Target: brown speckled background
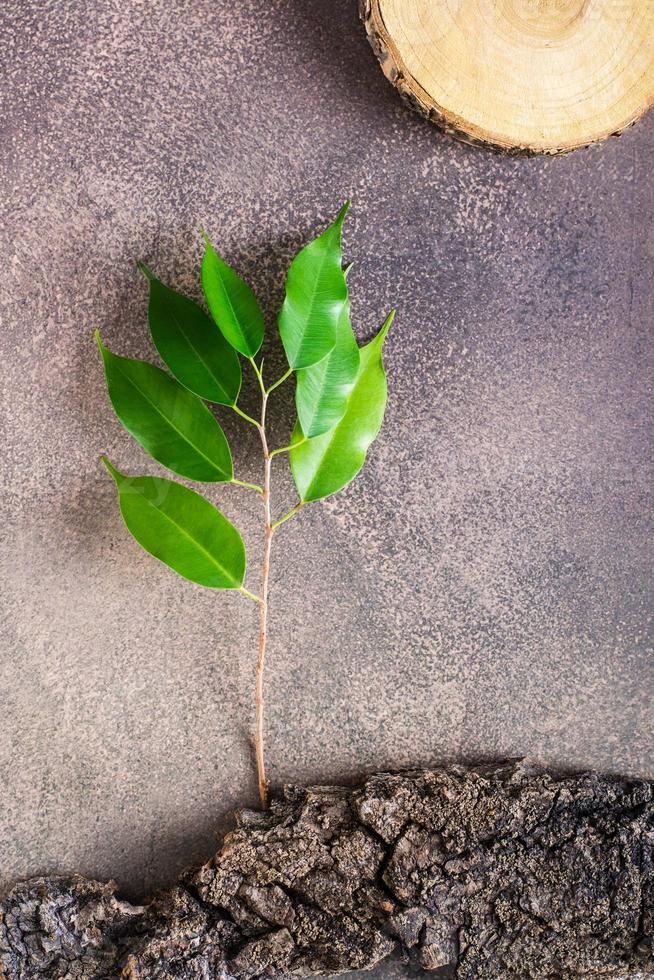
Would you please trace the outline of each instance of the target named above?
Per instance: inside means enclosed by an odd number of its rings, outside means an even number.
[[[392,304],[400,310],[386,349],[391,392],[386,426],[362,476],[342,495],[306,511],[279,534],[274,553],[267,723],[270,770],[274,780],[350,779],[359,771],[524,753],[566,767],[590,766],[654,776],[651,649],[652,325],[654,310],[654,115],[616,141],[560,159],[502,158],[455,143],[406,110],[383,78],[359,24],[354,0],[4,0],[0,14],[2,126],[0,396],[2,403],[2,630],[0,636],[0,883],[48,869],[115,877],[131,896],[146,892],[212,851],[230,808],[257,799],[249,751],[257,610],[244,600],[187,585],[139,551],[121,524],[110,482],[98,464],[101,450],[126,469],[156,471],[111,415],[92,334],[99,325],[108,344],[128,355],[151,356],[146,330],[146,285],[134,262],[142,257],[168,282],[197,294],[200,222],[256,287],[272,322],[293,250],[353,196],[345,237],[358,336],[369,336]],[[241,525],[257,565],[259,501],[235,487],[213,494]],[[236,442],[239,477],[257,478],[256,434],[220,413]],[[291,391],[281,392],[273,412],[276,445],[288,435]],[[278,512],[294,502],[284,463],[278,462]],[[278,350],[271,350],[271,376],[282,368]]]

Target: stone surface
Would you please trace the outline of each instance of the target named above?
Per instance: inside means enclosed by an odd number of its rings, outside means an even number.
[[[272,323],[291,254],[351,196],[354,204],[344,233],[358,337],[369,337],[392,304],[400,310],[386,351],[391,391],[386,425],[362,475],[343,495],[305,510],[279,534],[273,557],[267,728],[270,773],[277,783],[347,780],[364,771],[525,754],[558,765],[653,775],[651,631],[651,410],[654,235],[654,116],[613,142],[557,160],[503,158],[455,143],[409,112],[384,80],[359,24],[355,0],[189,1],[4,0],[0,14],[2,59],[0,396],[2,400],[2,553],[0,870],[2,883],[46,871],[112,878],[135,899],[175,880],[181,868],[210,856],[232,808],[257,800],[250,755],[256,624],[250,603],[187,585],[138,550],[120,523],[111,483],[98,462],[103,450],[126,470],[157,472],[112,417],[92,336],[96,326],[121,353],[152,356],[146,333],[146,284],[134,265],[140,257],[172,284],[198,295],[199,223],[256,287]],[[214,495],[244,530],[256,589],[258,502],[233,487]],[[255,436],[226,418],[243,480],[258,476]],[[288,436],[291,393],[282,389],[272,411],[278,445]],[[293,502],[292,486],[280,461],[275,507],[280,513]],[[282,364],[274,344],[268,354],[271,376]]]
[[[189,978],[241,980],[251,977],[322,976],[378,967],[394,952],[410,970],[463,980],[550,980],[554,977],[654,977],[654,863],[654,808],[651,782],[588,774],[560,777],[522,762],[373,777],[352,790],[337,787],[289,788],[267,813],[244,811],[213,860],[143,908],[117,900],[113,887],[79,878],[40,878],[17,886],[0,909],[0,965],[7,980],[67,980],[72,977],[94,980]]]

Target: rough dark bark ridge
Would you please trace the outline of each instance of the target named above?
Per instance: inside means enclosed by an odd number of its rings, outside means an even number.
[[[0,960],[6,980],[121,978],[238,978],[325,975],[372,967],[396,948],[415,966],[443,978],[654,977],[654,869],[654,808],[651,783],[587,774],[562,778],[520,762],[506,765],[374,776],[357,788],[288,789],[266,814],[244,811],[215,858],[199,870],[186,874],[177,887],[140,908],[117,900],[114,887],[78,878],[35,879],[16,886],[0,908]]]

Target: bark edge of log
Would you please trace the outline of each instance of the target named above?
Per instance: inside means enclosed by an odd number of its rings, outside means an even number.
[[[392,953],[402,956],[411,967],[439,978],[471,978],[654,977],[654,810],[652,782],[590,773],[559,775],[521,760],[500,764],[374,775],[355,787],[287,787],[268,812],[243,810],[212,861],[183,875],[177,886],[140,906],[119,900],[115,883],[102,884],[79,876],[40,878],[18,883],[0,904],[0,974],[8,980],[65,980],[235,978],[329,975],[372,968]]]
[[[503,155],[518,156],[533,156],[542,155],[559,156],[620,136],[637,123],[652,107],[653,101],[643,104],[622,124],[573,145],[558,146],[552,145],[540,148],[523,145],[518,141],[499,140],[456,113],[438,104],[416,79],[405,68],[400,55],[386,28],[378,0],[358,0],[360,18],[365,28],[367,38],[385,76],[406,104],[421,116],[436,125],[440,130],[459,141]]]

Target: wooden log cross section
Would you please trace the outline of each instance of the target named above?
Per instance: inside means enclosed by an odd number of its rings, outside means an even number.
[[[457,138],[509,152],[563,153],[621,133],[654,105],[654,2],[650,0],[361,0],[361,11],[371,43],[389,80],[415,108]]]

